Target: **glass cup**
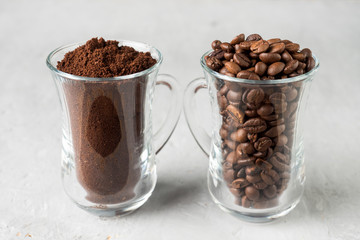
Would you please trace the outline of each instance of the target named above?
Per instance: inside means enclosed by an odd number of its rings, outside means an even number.
[[[150,52],[157,63],[149,69],[129,75],[109,78],[93,78],[76,76],[60,71],[56,67],[57,63],[63,59],[65,53],[73,50],[84,43],[68,45],[56,49],[50,53],[47,59],[47,63],[56,84],[62,108],[63,123],[62,128],[62,181],[66,193],[79,207],[99,216],[112,216],[130,213],[140,207],[151,195],[156,183],[156,174],[155,155],[165,144],[170,137],[178,121],[181,110],[181,99],[178,82],[171,75],[157,74],[163,58],[160,52],[155,48],[143,43],[128,41],[119,41],[119,45],[129,46],[141,52]],[[158,84],[166,86],[171,92],[171,99],[166,100],[171,106],[164,123],[157,132],[153,135],[152,112],[152,105],[155,88]]]
[[[186,88],[184,102],[184,110],[188,125],[194,137],[201,148],[209,157],[208,188],[213,199],[220,208],[247,221],[254,222],[266,222],[285,215],[291,211],[299,202],[304,190],[305,175],[302,119],[311,82],[319,66],[319,62],[314,55],[315,66],[311,71],[296,77],[284,79],[263,81],[239,79],[223,75],[208,68],[204,59],[211,51],[203,55],[200,62],[206,78],[199,78],[192,81]],[[213,123],[211,137],[200,122],[200,108],[196,107],[196,93],[203,88],[207,88],[209,92]]]

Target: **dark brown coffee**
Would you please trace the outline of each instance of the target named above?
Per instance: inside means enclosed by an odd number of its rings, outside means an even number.
[[[91,81],[68,80],[62,83],[69,111],[71,130],[77,177],[79,182],[88,193],[87,199],[95,203],[112,204],[126,201],[134,197],[134,189],[140,178],[140,166],[139,159],[143,146],[144,114],[146,87],[147,77],[141,76],[133,79],[115,81],[111,80]],[[79,76],[99,78],[112,77],[126,75],[142,71],[154,65],[157,61],[151,57],[150,53],[141,53],[130,47],[124,46],[118,46],[118,41],[106,41],[102,38],[98,39],[94,38],[90,40],[84,45],[66,54],[63,60],[59,62],[57,68],[62,71]]]

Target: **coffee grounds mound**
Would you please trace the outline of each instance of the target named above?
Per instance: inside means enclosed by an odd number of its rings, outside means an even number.
[[[143,71],[151,67],[156,64],[156,60],[152,58],[149,52],[144,53],[136,51],[134,48],[127,46],[118,46],[119,42],[114,40],[110,40],[106,41],[102,38],[92,38],[83,45],[70,52],[66,53],[63,60],[58,62],[57,67],[60,71],[79,76],[98,78],[106,78],[127,75]]]

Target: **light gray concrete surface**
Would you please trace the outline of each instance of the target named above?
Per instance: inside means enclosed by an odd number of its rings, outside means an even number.
[[[360,239],[360,109],[360,14],[360,1],[322,1],[318,0],[298,1],[204,1],[112,1],[79,1],[1,0],[0,5],[0,230],[0,239],[8,240],[23,239],[104,239],[248,239]],[[99,219],[77,208],[64,193],[60,179],[61,118],[59,101],[49,72],[45,64],[45,58],[49,52],[60,45],[87,40],[92,37],[101,36],[107,39],[127,39],[146,42],[160,49],[165,57],[161,72],[171,73],[178,78],[184,88],[191,79],[202,75],[199,59],[203,52],[209,49],[210,42],[216,38],[225,41],[242,32],[248,34],[256,32],[267,38],[279,37],[296,41],[303,47],[309,47],[320,59],[321,65],[313,83],[305,120],[305,137],[307,177],[305,193],[299,205],[287,216],[271,224],[259,225],[245,223],[221,211],[211,200],[206,187],[207,160],[193,139],[182,116],[172,138],[158,156],[158,184],[152,196],[146,204],[133,214],[119,219]]]

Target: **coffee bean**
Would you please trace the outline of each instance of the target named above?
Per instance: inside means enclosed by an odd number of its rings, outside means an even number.
[[[274,139],[275,142],[277,146],[284,146],[286,143],[287,145],[288,139],[286,136],[286,135],[283,134]]]
[[[259,174],[255,175],[246,175],[246,179],[248,182],[253,184],[256,183],[260,182],[262,180]]]
[[[251,61],[245,54],[241,53],[235,53],[233,57],[235,63],[239,65],[240,67],[247,68],[251,65]]]
[[[270,162],[273,166],[276,169],[281,172],[287,171],[291,170],[290,169],[289,165],[286,164],[282,162],[281,158],[279,157],[281,153],[278,152],[272,156],[269,161],[270,161]]]
[[[298,94],[298,90],[297,92],[296,88],[292,88],[287,94],[286,92],[286,100],[290,102],[291,101],[295,100]]]
[[[245,167],[244,167],[240,168],[240,169],[237,173],[237,175],[236,173],[237,178],[245,178],[246,176],[246,172]]]
[[[251,41],[245,41],[243,42],[242,42],[238,44],[240,49],[245,50],[250,50],[250,48],[253,42]]]
[[[286,63],[292,60],[293,60],[293,59],[291,55],[288,51],[284,51],[281,56],[281,59]]]
[[[254,143],[257,139],[257,134],[255,133],[247,133],[247,139],[252,143]],[[246,132],[245,129],[244,131]]]
[[[221,41],[217,40],[214,40],[211,45],[214,50],[220,49],[220,47]]]
[[[254,165],[246,167],[246,170],[245,171],[246,175],[250,175],[252,176],[257,175],[261,172],[261,168],[257,167],[259,166]]]
[[[254,144],[254,147],[257,151],[262,152],[266,151],[272,144],[273,143],[271,139],[267,137],[261,137],[263,138],[259,138]]]
[[[237,160],[236,156],[235,151],[233,151],[227,155],[226,161],[232,164],[234,164],[238,161]]]
[[[283,73],[285,74],[289,74],[296,70],[299,64],[299,61],[297,60],[292,60],[288,62],[287,62],[284,69]]]
[[[275,182],[271,176],[266,173],[266,171],[262,171],[260,174],[261,177],[263,181],[269,185],[271,185],[275,183]]]
[[[285,44],[285,49],[290,52],[295,52],[299,51],[300,46],[298,45],[300,44],[294,43],[289,43]]]
[[[219,132],[220,135],[222,139],[227,139],[228,135],[228,131],[226,129],[222,128],[221,128]]]
[[[265,189],[268,185],[268,184],[262,181],[260,181],[256,183],[253,183],[253,185],[256,189],[261,190]]]
[[[306,64],[306,71],[309,71],[313,69],[315,65],[315,61],[313,57],[309,57]]]
[[[282,62],[274,62],[276,63],[272,63],[268,68],[267,71],[268,75],[274,76],[282,72],[285,66],[286,65]]]
[[[252,207],[251,206],[251,202],[247,196],[243,196],[241,199],[241,205],[246,208]]]
[[[245,195],[244,191],[243,191],[239,189],[233,188],[232,187],[229,189],[232,194],[236,197],[240,198]]]
[[[259,158],[257,160],[256,158],[255,164],[260,167],[260,168],[264,170],[268,170],[272,168],[272,166],[269,162],[262,160],[264,159]]]
[[[265,63],[268,64],[274,63],[280,61],[281,59],[281,58],[280,54],[276,53],[261,53],[259,56],[260,60]]]
[[[252,60],[252,65],[250,66],[253,66],[254,61],[256,64],[257,60],[256,60],[257,58],[258,60],[259,54],[252,52],[250,52],[248,53],[251,59],[252,59],[251,62]]]
[[[253,155],[254,157],[259,158],[265,158],[267,156],[267,152],[265,151],[263,152],[255,152]]]
[[[241,92],[236,92],[232,90],[229,90],[226,95],[226,97],[228,100],[230,104],[235,105],[239,104],[241,102],[242,94]]]
[[[246,41],[255,41],[262,40],[262,37],[258,34],[253,34],[249,35],[246,39]]]
[[[256,74],[252,72],[245,70],[240,71],[237,75],[237,78],[245,79],[256,80],[260,80],[260,77]]]
[[[241,167],[246,166],[253,165],[254,163],[254,159],[253,159],[249,157],[245,158],[241,158],[236,161],[236,164]]]
[[[303,49],[299,52],[303,54],[304,54],[307,59],[311,57],[312,57],[312,53],[310,49],[306,48]]]
[[[282,125],[284,122],[284,118],[278,118],[278,119],[268,122],[268,126],[274,127],[277,126]]]
[[[286,127],[285,126],[283,123],[282,125],[276,126],[275,126],[271,128],[267,131],[265,132],[265,136],[273,138],[279,136],[284,132]]]
[[[210,69],[215,70],[217,70],[221,68],[224,65],[221,62],[221,61],[214,57],[210,57],[206,60],[206,64]]]
[[[285,44],[292,43],[292,41],[288,40],[281,40],[281,42],[283,42]]]
[[[267,127],[266,123],[263,119],[259,118],[252,118],[248,120],[243,124],[243,127],[247,132],[252,133],[257,133],[265,131]]]
[[[270,45],[269,52],[270,53],[276,53],[281,54],[285,49],[285,44],[280,42],[279,43],[275,43]]]
[[[234,180],[234,170],[232,169],[226,169],[223,173],[224,180],[228,183],[232,183]]]
[[[252,154],[256,151],[255,150],[253,146],[254,145],[249,142],[244,142],[246,143],[240,143],[237,148],[236,150],[236,154],[239,156],[243,154],[248,154],[246,155]]]
[[[227,60],[229,60],[233,59],[233,57],[234,53],[229,53],[225,52],[224,54],[224,58]]]
[[[241,72],[241,70],[240,66],[233,62],[227,62],[225,65],[226,68],[228,72],[232,73],[233,74],[237,74],[240,70]]]
[[[277,189],[275,185],[271,185],[269,186],[266,188],[265,188],[263,192],[266,197],[268,198],[272,198],[276,196],[276,193]]]
[[[254,187],[253,186],[249,186],[245,188],[245,194],[247,198],[253,201],[255,201],[259,199],[260,194],[258,190]]]
[[[268,104],[265,104],[263,105],[259,108],[257,110],[257,114],[261,116],[267,116],[271,114],[274,110],[274,107],[272,105]]]
[[[239,124],[242,124],[244,120],[244,113],[237,108],[231,105],[229,105],[226,109],[227,112],[229,117],[232,118],[233,121]]]
[[[210,55],[209,53],[209,57],[214,57],[220,60],[221,61],[224,57],[224,53],[225,53],[224,51],[220,49],[218,49],[214,50]]]
[[[227,140],[226,138],[225,143],[231,150],[235,150],[237,146],[236,142],[234,141],[232,141],[228,139]]]
[[[230,52],[234,52],[234,48],[230,43],[224,42],[220,44],[220,48],[224,51],[230,53]]]
[[[302,53],[298,52],[294,52],[293,54],[292,52],[292,57],[297,60],[303,62],[306,60],[306,56]]]
[[[236,92],[240,92],[241,90],[241,85],[237,84],[239,83],[229,81],[225,81],[225,87],[226,85],[228,89]]]
[[[232,187],[238,189],[239,189],[249,186],[250,184],[246,179],[242,178],[237,178],[239,179],[235,179],[232,183]]]
[[[247,132],[243,129],[241,128],[236,131],[232,133],[231,132],[230,138],[234,141],[241,143],[243,143],[247,141]]]
[[[254,89],[249,89],[246,91],[245,92],[242,97],[243,102],[246,103],[255,107],[259,106],[264,99],[265,95],[264,91],[260,88],[256,88]]]
[[[255,73],[260,76],[263,76],[265,73],[267,69],[267,65],[266,64],[262,62],[258,62],[255,66]]]
[[[267,51],[269,47],[269,43],[268,42],[263,40],[260,40],[255,42],[251,45],[250,50],[254,53],[259,54]]]
[[[245,35],[243,34],[241,34],[237,36],[229,43],[233,45],[239,44],[239,43],[244,41],[245,39]]]
[[[255,72],[255,68],[253,67],[246,69],[247,71],[251,72]],[[261,79],[257,79],[255,80],[259,80]]]
[[[286,100],[286,95],[280,92],[276,92],[272,94],[269,97],[269,101],[274,104],[276,104],[282,102]]]
[[[258,116],[257,111],[253,109],[254,110],[247,109],[249,110],[246,110],[244,111],[246,116],[251,118],[256,117]]]
[[[261,116],[264,120],[268,121],[272,121],[278,119],[279,115],[277,114],[273,114],[271,115],[265,115]]]
[[[279,38],[273,38],[266,41],[271,45],[272,44],[281,42],[281,39]]]

